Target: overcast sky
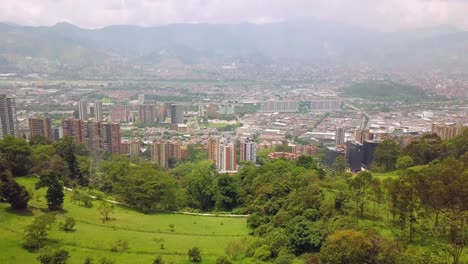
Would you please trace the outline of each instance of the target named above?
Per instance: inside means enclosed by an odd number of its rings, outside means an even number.
[[[114,24],[133,24],[145,26],[152,26],[176,23],[238,23],[242,22],[261,23],[266,23],[279,21],[313,19],[343,22],[355,25],[374,28],[382,30],[392,30],[444,24],[452,24],[464,29],[468,29],[468,0],[0,0],[0,21],[12,22],[24,25],[52,25],[62,20],[86,28],[96,28]]]

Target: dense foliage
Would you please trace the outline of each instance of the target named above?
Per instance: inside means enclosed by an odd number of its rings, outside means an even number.
[[[91,199],[103,199],[98,208],[104,222],[111,220],[115,202],[105,201],[111,198],[145,213],[180,210],[227,212],[249,215],[247,220],[252,236],[245,240],[234,240],[225,248],[226,257],[219,259],[220,264],[245,258],[289,264],[293,259],[317,263],[448,263],[447,258],[452,263],[459,264],[468,240],[468,157],[467,146],[468,131],[461,135],[443,142],[436,135],[426,135],[402,149],[393,140],[385,140],[376,151],[376,159],[372,170],[353,174],[347,172],[346,160],[338,159],[330,170],[325,170],[315,157],[301,156],[295,161],[280,159],[271,161],[264,158],[262,167],[245,161],[236,174],[218,174],[213,162],[200,158],[180,162],[173,168],[165,170],[142,159],[119,156],[107,157],[97,167],[91,168],[88,152],[66,138],[51,145],[38,139],[30,146],[20,139],[4,138],[0,144],[6,152],[0,152],[0,159],[7,161],[0,163],[0,193],[2,201],[9,202],[15,209],[25,209],[31,196],[25,188],[17,184],[14,177],[30,173],[38,178],[37,188],[47,187],[46,200],[50,211],[61,210],[64,198],[64,186],[74,187],[70,197],[74,202],[87,207],[92,207]],[[48,230],[55,220],[54,214],[45,214],[37,217],[26,229],[23,246],[36,251],[45,245]],[[196,246],[188,254],[192,262],[202,261]],[[7,151],[20,148],[25,164],[19,164],[18,158]],[[74,231],[73,218],[60,225],[63,230]],[[56,256],[49,252],[44,251],[44,259]],[[201,149],[193,150],[202,158]],[[430,246],[438,247],[435,252]],[[385,174],[375,172],[391,172]]]

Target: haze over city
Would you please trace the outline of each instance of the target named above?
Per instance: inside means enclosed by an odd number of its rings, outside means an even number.
[[[148,0],[101,0],[97,1],[85,0],[77,2],[72,0],[27,0],[23,1],[9,0],[3,0],[0,15],[3,21],[16,23],[21,25],[42,26],[49,26],[59,22],[68,22],[86,28],[98,28],[111,25],[129,24],[144,26],[154,26],[185,23],[251,23],[260,24],[301,20],[316,20],[343,23],[362,27],[388,31],[448,24],[456,26],[462,29],[468,29],[466,18],[468,11],[468,2],[460,0],[359,0],[355,1],[339,0],[293,0],[289,1],[275,0],[161,0],[154,1]]]

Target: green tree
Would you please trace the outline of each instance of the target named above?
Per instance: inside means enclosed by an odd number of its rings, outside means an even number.
[[[49,170],[54,171],[56,174],[61,175],[64,181],[70,181],[70,172],[65,161],[55,153],[55,149],[50,145],[33,145],[32,148],[32,152],[31,156],[32,164],[31,172],[40,175],[44,173]]]
[[[58,156],[59,156],[67,163],[69,171],[70,171],[72,179],[76,180],[81,185],[87,185],[87,181],[83,176],[80,170],[76,155],[77,155],[77,146],[73,138],[66,136],[59,141],[54,143],[54,147]]]
[[[3,158],[3,162],[2,166],[6,167],[15,176],[23,176],[28,174],[31,166],[31,148],[25,140],[20,138],[16,138],[11,136],[4,136],[0,141],[0,152]]]
[[[341,175],[345,172],[348,167],[348,163],[345,157],[341,155],[337,157],[333,163],[332,168],[333,172],[337,175]]]
[[[30,193],[26,189],[24,186],[19,185],[11,175],[10,172],[7,171],[0,173],[0,198],[2,197],[10,204],[12,208],[16,209],[21,210],[26,208],[31,197]]]
[[[323,241],[323,236],[318,228],[315,227],[307,220],[302,216],[299,216],[292,220],[288,224],[287,230],[288,236],[288,248],[297,255],[301,255],[302,253],[314,251],[317,252],[320,248]]]
[[[39,251],[39,255],[37,258],[38,261],[43,264],[65,264],[69,258],[69,256],[68,251],[61,249],[56,249],[49,247],[44,247]]]
[[[196,164],[192,170],[192,171],[187,177],[187,191],[191,202],[193,207],[199,208],[205,211],[211,210],[214,205],[214,196],[213,183],[215,178],[217,174],[214,165],[211,161],[203,161]]]
[[[385,171],[391,171],[395,169],[396,162],[400,154],[400,149],[396,142],[390,139],[386,139],[376,148],[374,161],[375,165],[383,167]]]
[[[167,174],[167,172],[155,168],[152,164],[144,162],[134,166],[128,175],[119,179],[114,185],[114,191],[124,203],[128,204],[146,213],[153,212],[157,210],[172,210],[177,209],[177,204],[175,204],[176,194],[176,183],[174,179]]]
[[[373,224],[375,224],[376,216],[376,205],[382,203],[384,196],[384,194],[381,181],[377,178],[373,178],[371,181],[370,186],[370,200],[372,201],[373,205],[372,211],[373,219]]]
[[[373,177],[371,173],[367,171],[363,171],[358,174],[354,177],[349,180],[350,193],[349,197],[355,206],[356,222],[357,227],[359,222],[359,217],[362,217],[364,214],[364,210],[366,202],[366,199],[369,195],[371,189],[370,188],[372,181]]]
[[[63,200],[64,202],[63,184],[55,173],[55,172],[49,170],[40,176],[40,180],[36,184],[36,189],[43,187],[48,187],[45,197],[46,197],[49,210],[54,211],[62,210]]]
[[[339,230],[327,237],[325,245],[322,248],[319,254],[319,259],[320,263],[335,264],[353,264],[372,263],[376,263],[377,253],[375,246],[366,234],[355,230]]]
[[[300,156],[299,156],[296,162],[297,166],[303,167],[307,169],[318,169],[318,166],[316,162],[312,156],[306,155],[302,155]]]
[[[107,221],[110,220],[110,215],[113,214],[114,210],[114,204],[109,202],[105,200],[103,200],[98,208],[99,213],[100,212],[103,221]]]
[[[396,169],[401,170],[407,169],[408,168],[414,165],[414,163],[413,159],[409,156],[402,156],[397,159],[396,165]]]
[[[50,145],[54,142],[52,140],[43,136],[39,135],[35,135],[29,139],[29,144],[30,146],[41,145]]]
[[[215,180],[214,185],[214,192],[215,206],[217,210],[227,210],[229,211],[233,209],[238,205],[239,193],[239,188],[235,178],[227,174],[223,174],[218,176]]]
[[[55,214],[49,213],[50,214],[45,214],[35,217],[32,223],[26,227],[23,239],[23,246],[30,250],[34,250],[38,249],[43,246],[44,242],[47,237],[47,233],[55,222]]]
[[[442,154],[442,142],[440,138],[437,134],[424,134],[419,140],[412,142],[406,146],[403,150],[404,155],[407,155],[411,157],[416,165],[426,164],[436,159],[440,159]]]
[[[201,252],[199,248],[197,247],[193,247],[188,250],[188,255],[190,263],[191,262],[200,262],[202,261]]]

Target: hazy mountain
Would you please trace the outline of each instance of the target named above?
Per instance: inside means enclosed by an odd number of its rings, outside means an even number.
[[[27,27],[5,24],[0,24],[0,61],[4,69],[6,64],[13,68],[20,67],[29,60],[46,60],[55,65],[70,67],[101,63],[111,59],[121,59],[137,64],[157,64],[168,58],[176,59],[184,63],[194,63],[204,60],[222,61],[223,59],[240,58],[247,60],[259,58],[264,62],[273,60],[290,59],[301,60],[316,63],[365,63],[383,66],[402,67],[437,66],[450,69],[467,67],[468,61],[468,32],[461,31],[454,27],[444,25],[439,27],[384,33],[339,24],[312,22],[288,22],[262,25],[245,24],[225,25],[203,24],[184,24],[147,28],[128,25],[117,25],[94,30],[82,29],[68,23],[59,23],[50,27]]]

